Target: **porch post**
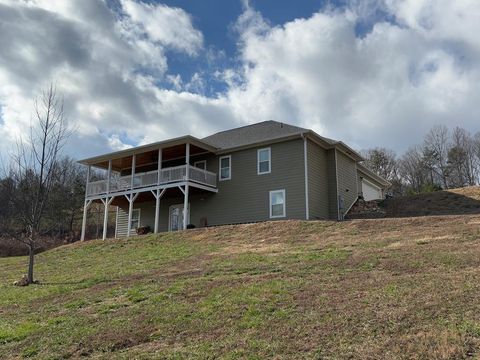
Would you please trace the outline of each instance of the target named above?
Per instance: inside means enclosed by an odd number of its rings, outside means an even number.
[[[133,191],[134,185],[135,170],[136,166],[136,156],[134,153],[132,156],[132,161],[131,178],[131,188]]]
[[[159,221],[160,201],[160,189],[156,189],[156,195],[155,218],[154,229],[154,233],[158,233],[159,229]],[[158,156],[158,178],[157,185],[159,185],[161,181],[161,177],[162,159],[162,149],[159,149]]]
[[[158,233],[159,229],[159,219],[160,201],[160,191],[158,188],[156,191],[156,199],[155,214],[154,233]]]
[[[82,223],[81,236],[81,241],[84,241],[85,237],[85,235],[87,216],[88,207],[87,205],[88,189],[89,185],[90,177],[91,166],[89,165],[87,168],[86,184],[85,197],[84,210]]]
[[[186,181],[189,181],[189,170],[190,158],[190,144],[188,143],[186,143]]]
[[[81,241],[84,241],[85,239],[86,225],[88,208],[89,206],[89,201],[85,200],[84,204],[84,208],[82,224],[81,235]]]
[[[107,180],[106,191],[107,195],[109,194],[110,190],[111,173],[112,171],[112,160],[109,160],[108,165]]]
[[[162,160],[162,149],[159,149],[158,152],[158,165],[157,172],[158,170],[157,179],[157,184],[158,186],[161,182],[161,178]]]
[[[104,218],[103,231],[102,240],[105,240],[107,237],[108,217],[109,201],[108,193],[109,195],[110,189],[110,183],[112,167],[112,160],[109,160],[108,165],[107,179],[106,188],[106,192],[107,196],[104,203]]]
[[[133,194],[130,194],[128,199],[129,203],[128,223],[127,237],[130,237],[131,231],[131,224],[133,208]]]
[[[187,182],[185,186],[184,201],[184,207],[183,212],[184,210],[183,217],[183,229],[185,230],[187,229],[188,219],[188,212],[189,194],[189,186]]]
[[[133,208],[134,197],[133,192],[128,196],[129,205],[128,224],[127,237],[130,237],[131,231],[131,224]],[[135,169],[136,165],[136,156],[134,153],[132,156],[131,182],[131,190],[133,190],[134,186]]]
[[[102,240],[105,240],[107,236],[108,218],[109,200],[108,195],[105,199],[104,204],[104,216],[103,231]],[[108,189],[108,184],[107,187]],[[103,203],[103,198],[102,201]]]
[[[190,178],[189,179],[190,167],[189,169],[190,163],[190,143],[186,142],[186,180],[184,198],[183,228],[185,230],[187,229],[188,221],[188,213],[189,193],[189,187],[188,182]]]

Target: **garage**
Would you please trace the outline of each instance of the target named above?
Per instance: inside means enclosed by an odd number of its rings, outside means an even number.
[[[368,201],[373,200],[383,199],[384,198],[383,194],[383,190],[379,187],[368,181],[364,179],[363,178],[361,182],[362,186],[362,192],[364,200]]]

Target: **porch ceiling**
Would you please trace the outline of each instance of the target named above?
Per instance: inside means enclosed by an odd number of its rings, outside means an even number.
[[[112,159],[112,170],[117,171],[131,167],[133,154],[136,154],[136,165],[139,166],[158,162],[158,150],[162,148],[162,161],[166,161],[181,158],[186,156],[186,143],[190,143],[190,155],[193,156],[203,153],[213,153],[217,150],[209,145],[204,143],[200,140],[191,136],[179,138],[147,145],[112,153],[107,154],[79,161],[79,163],[92,166],[103,169],[108,169],[108,162]]]
[[[186,156],[186,148],[185,144],[180,144],[169,147],[162,148],[162,162],[182,158]],[[158,163],[158,149],[136,153],[136,167],[141,167],[145,165]],[[123,169],[131,169],[133,155],[123,156],[124,157],[111,158],[112,162],[112,170],[116,171],[120,171]],[[209,151],[196,145],[190,144],[190,156],[193,157],[200,154],[208,153]],[[104,159],[106,160],[94,163],[86,163],[89,165],[103,169],[108,169],[108,163],[110,159]]]

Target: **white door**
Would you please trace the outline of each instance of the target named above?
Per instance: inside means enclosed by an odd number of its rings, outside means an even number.
[[[170,206],[169,211],[169,231],[174,231],[183,230],[183,221],[184,205],[182,204],[176,204],[178,205],[174,205]],[[187,217],[189,220],[189,213]]]

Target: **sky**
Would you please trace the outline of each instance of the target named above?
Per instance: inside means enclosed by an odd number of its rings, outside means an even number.
[[[480,130],[478,98],[480,91],[480,2],[476,0],[250,0],[176,0],[154,1],[124,0],[0,0],[0,157],[6,158],[17,140],[26,134],[31,125],[34,99],[53,82],[65,100],[65,113],[74,132],[65,150],[67,154],[77,159],[188,134],[200,137],[219,131],[271,119],[312,129],[321,135],[343,141],[358,150],[380,146],[402,152],[421,141],[425,133],[434,125],[461,126],[473,133]]]

